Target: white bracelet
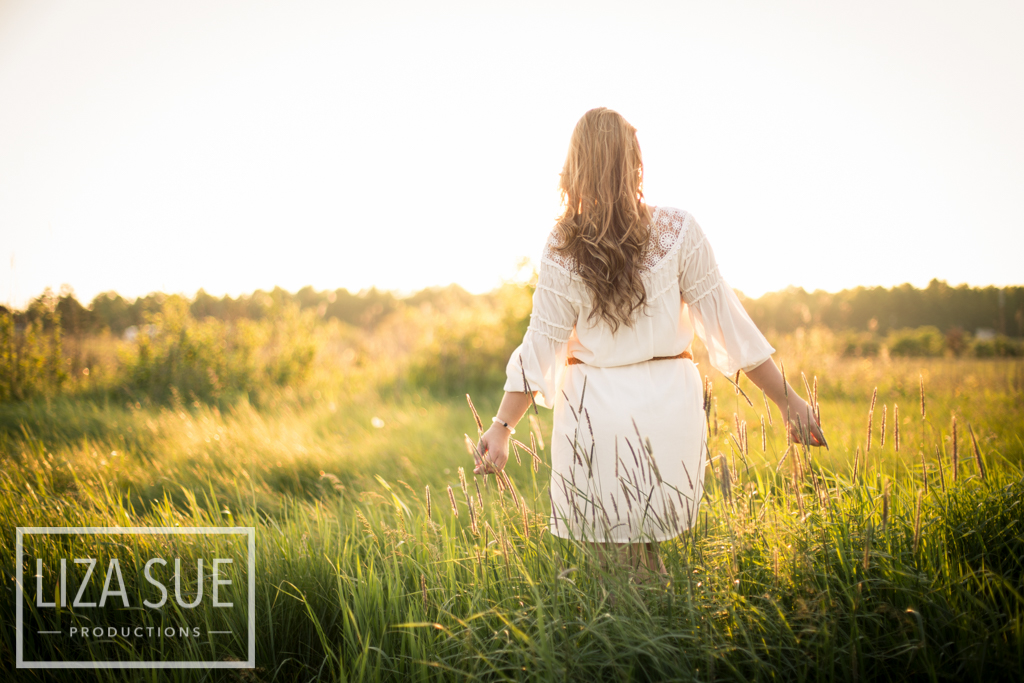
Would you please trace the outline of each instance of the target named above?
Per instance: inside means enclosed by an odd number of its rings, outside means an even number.
[[[510,435],[514,435],[517,431],[513,428],[506,422],[496,416],[492,418],[492,423],[496,423],[501,425],[509,431]]]

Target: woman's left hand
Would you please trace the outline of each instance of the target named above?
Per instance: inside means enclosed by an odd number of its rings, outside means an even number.
[[[477,446],[481,459],[474,468],[473,473],[478,474],[496,473],[501,471],[507,463],[510,433],[507,429],[500,425],[495,423],[482,435]]]

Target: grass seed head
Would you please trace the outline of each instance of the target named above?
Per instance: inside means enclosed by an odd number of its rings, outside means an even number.
[[[426,510],[428,519],[430,519],[432,510],[431,507],[431,497],[430,488],[428,484],[425,488],[426,502]]]
[[[926,405],[925,392],[923,382],[923,375],[919,375],[920,389],[920,411],[922,420],[926,418]]]
[[[504,469],[498,475],[503,479],[505,486],[508,490],[510,494],[513,504],[518,504],[518,499],[516,493],[511,481],[508,476]]]
[[[880,448],[884,448],[885,444],[886,436],[887,408],[887,405],[883,405],[883,410],[880,428]]]
[[[467,392],[466,398],[475,420],[476,424],[478,428],[478,432],[482,437],[483,431],[483,426],[482,422],[469,394]]]
[[[447,487],[447,491],[449,498],[453,515],[457,518],[459,516],[457,508],[456,501],[452,487],[449,484]]]
[[[898,404],[894,404],[894,414],[893,418],[894,428],[894,446],[896,454],[898,455],[900,450],[900,430],[899,411]]]
[[[482,459],[476,444],[467,434],[464,434],[464,442],[467,452],[474,459],[474,463],[479,464]]]
[[[471,528],[473,534],[478,536],[479,532],[476,520],[476,513],[474,507],[474,500],[471,495],[467,500],[467,505],[469,513]]]

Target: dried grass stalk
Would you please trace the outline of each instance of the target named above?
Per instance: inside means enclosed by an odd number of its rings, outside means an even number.
[[[953,478],[954,484],[958,479],[959,455],[958,450],[958,433],[956,416],[954,415],[952,419],[951,437],[952,443],[952,456]]]
[[[865,544],[862,562],[863,570],[867,572],[870,566],[870,555],[872,539],[872,527],[869,521],[865,535]]]
[[[884,449],[886,437],[887,408],[887,405],[883,405],[883,410],[880,428],[881,429],[880,438],[880,449]]]
[[[882,517],[881,522],[882,530],[886,531],[889,513],[890,499],[890,486],[891,482],[887,480],[884,487],[882,505]]]
[[[531,432],[536,435],[536,444],[540,450],[545,450],[545,443],[543,437],[543,433],[538,419],[536,415],[531,414],[529,417]]]
[[[869,452],[871,448],[872,437],[873,427],[873,407],[869,412],[866,436],[866,440],[865,455]]]
[[[925,392],[923,382],[923,375],[919,375],[920,389],[920,411],[922,420],[926,418],[926,405]]]
[[[894,445],[896,454],[898,455],[900,450],[900,425],[898,404],[894,404],[894,415],[893,419],[894,425]]]
[[[913,547],[913,551],[916,555],[919,546],[921,527],[921,516],[924,491],[919,490],[917,494],[916,502]]]
[[[448,484],[447,491],[453,515],[457,518],[459,517],[457,508],[456,501],[452,487]]]
[[[467,452],[473,457],[475,464],[480,464],[482,461],[482,454],[480,453],[476,443],[466,434],[464,434],[464,441]]]
[[[969,422],[968,425],[972,440],[975,460],[980,478],[984,480],[986,475],[986,471],[980,450],[972,427]]]
[[[478,428],[478,432],[481,437],[483,433],[483,426],[482,422],[469,394],[467,392],[466,398],[473,415]]]

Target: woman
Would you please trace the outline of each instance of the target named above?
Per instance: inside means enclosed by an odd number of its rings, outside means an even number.
[[[642,191],[643,166],[635,129],[619,113],[599,107],[586,112],[575,127],[559,185],[566,209],[549,237],[542,257],[529,329],[508,362],[504,398],[490,428],[482,436],[476,473],[499,472],[507,461],[510,432],[532,404],[555,409],[551,447],[551,532],[559,536],[596,543],[601,551],[627,557],[635,569],[664,573],[656,543],[675,536],[696,523],[705,472],[705,427],[702,380],[688,349],[695,333],[702,338],[714,367],[729,377],[741,370],[775,402],[797,440],[805,433],[813,446],[825,443],[808,405],[786,382],[771,358],[773,351],[719,273],[713,253],[698,223],[684,210],[646,205]]]

